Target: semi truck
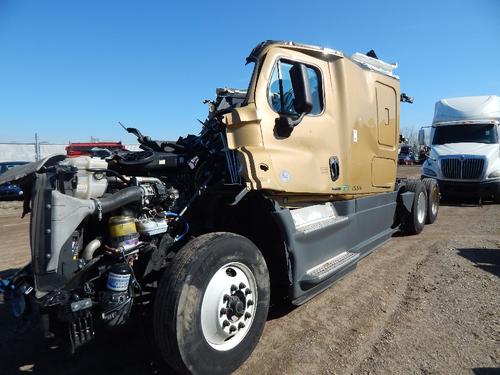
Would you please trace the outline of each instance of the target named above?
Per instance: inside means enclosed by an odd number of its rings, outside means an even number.
[[[477,96],[442,99],[436,103],[434,116],[430,133],[431,142],[429,155],[422,168],[423,177],[435,178],[439,185],[439,190],[444,197],[473,197],[490,200],[500,203],[500,144],[499,140],[500,104],[500,97],[492,95],[490,96]],[[425,133],[429,131],[423,128],[419,131],[419,144],[426,144]]]
[[[103,327],[119,328],[140,309],[151,308],[154,342],[162,361],[179,373],[226,374],[235,370],[249,357],[262,334],[270,303],[303,304],[355,269],[358,262],[397,233],[418,234],[438,217],[438,187],[434,179],[403,180],[397,178],[400,100],[409,101],[409,97],[400,93],[399,79],[394,73],[395,65],[381,61],[373,52],[348,56],[337,50],[291,42],[265,41],[253,48],[246,61],[255,65],[247,89],[218,89],[216,99],[208,102],[209,112],[199,135],[182,136],[175,142],[155,140],[134,128],[127,128],[139,141],[142,151],[115,150],[109,157],[54,155],[8,172],[0,177],[0,183],[17,180],[25,191],[24,215],[30,213],[31,263],[0,285],[17,315],[37,314],[48,337],[62,331],[73,351],[93,339]]]

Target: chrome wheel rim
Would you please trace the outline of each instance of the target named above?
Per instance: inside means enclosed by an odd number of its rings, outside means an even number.
[[[257,286],[254,275],[246,265],[237,262],[224,265],[212,276],[207,286],[202,300],[201,313],[201,325],[203,334],[206,341],[211,347],[219,351],[231,350],[241,342],[247,334],[253,322],[258,301]]]
[[[423,223],[425,218],[426,208],[426,197],[424,192],[423,191],[419,193],[419,194],[417,202],[417,218],[419,222],[419,223]]]
[[[437,189],[433,189],[433,190],[431,194],[431,210],[434,217],[436,215],[438,210],[439,194]]]

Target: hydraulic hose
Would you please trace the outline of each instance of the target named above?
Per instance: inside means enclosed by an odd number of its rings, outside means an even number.
[[[98,199],[95,199],[96,203],[96,209],[95,214],[101,215],[106,214],[126,205],[135,202],[141,201],[143,196],[143,189],[138,186],[132,186],[123,189],[109,196]]]

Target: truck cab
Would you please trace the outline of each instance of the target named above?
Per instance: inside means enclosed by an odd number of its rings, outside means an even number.
[[[246,103],[226,116],[228,147],[237,152],[243,176],[251,190],[267,190],[283,203],[299,199],[310,201],[322,197],[329,200],[351,199],[356,196],[393,191],[395,187],[399,137],[399,114],[400,92],[399,77],[392,72],[398,66],[357,52],[349,58],[340,51],[290,42],[266,41],[257,46],[246,60],[256,65],[248,90]],[[304,67],[307,83],[311,90],[312,107],[309,112],[301,116],[294,107],[298,91],[294,84],[293,69],[299,66]]]
[[[499,133],[500,109],[500,96],[478,96],[447,99],[440,100],[436,103],[434,119],[430,134],[430,147],[429,157],[423,165],[422,176],[435,178],[438,182],[441,194],[445,196],[464,197],[471,196],[488,199],[500,200],[500,156]],[[425,143],[424,129],[420,130],[419,137],[420,143]]]

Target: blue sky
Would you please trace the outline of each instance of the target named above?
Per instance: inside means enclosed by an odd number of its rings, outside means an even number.
[[[427,125],[432,119],[434,102],[443,97],[489,94],[500,94],[500,0],[379,2],[375,1],[227,1],[180,2],[170,1],[38,1],[0,0],[0,141],[32,141],[36,131],[42,140],[51,142],[86,141],[92,136],[129,142],[134,139],[124,135],[117,121],[136,127],[158,139],[176,139],[180,135],[199,132],[197,118],[204,119],[207,111],[201,100],[214,97],[216,87],[246,87],[251,70],[243,65],[245,57],[258,42],[268,39],[292,40],[335,48],[349,54],[374,49],[381,59],[398,63],[402,90],[415,98],[414,105],[402,104],[401,123],[403,127]]]

